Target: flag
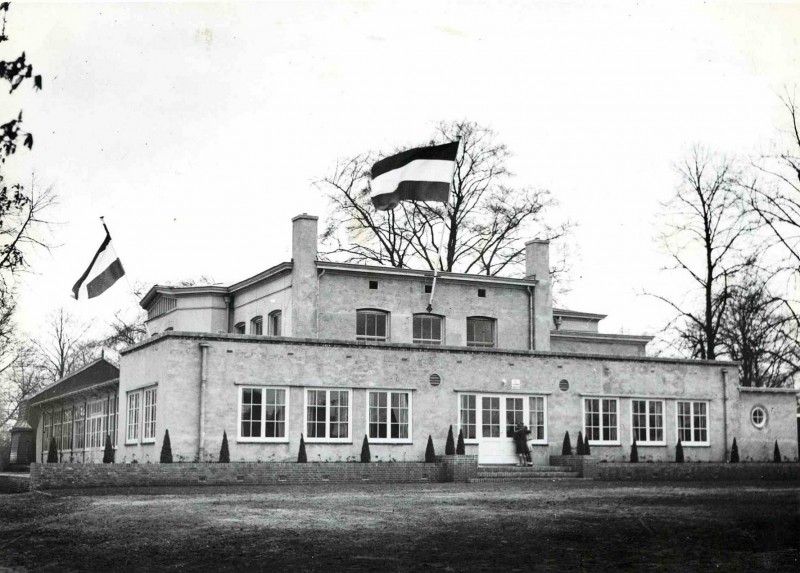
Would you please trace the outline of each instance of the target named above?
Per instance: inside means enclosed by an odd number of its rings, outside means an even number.
[[[446,203],[449,199],[449,192],[459,146],[459,141],[447,144],[411,149],[383,159],[375,163],[372,168],[371,199],[374,207],[379,210],[392,210],[403,200],[418,201],[437,201]]]
[[[120,278],[125,274],[123,267],[113,248],[110,235],[106,227],[106,236],[87,269],[73,287],[73,297],[78,300],[81,294],[88,298],[93,298],[99,296],[107,290]]]

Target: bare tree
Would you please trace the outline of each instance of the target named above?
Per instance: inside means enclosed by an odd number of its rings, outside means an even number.
[[[69,373],[81,367],[94,359],[98,346],[97,342],[86,338],[90,325],[78,322],[68,311],[61,308],[51,315],[46,333],[43,338],[31,341],[38,352],[41,367],[49,381],[54,382],[62,378]]]
[[[739,215],[737,187],[738,179],[731,160],[715,156],[701,147],[695,146],[677,169],[679,180],[675,196],[665,206],[669,219],[665,232],[660,236],[660,240],[674,263],[670,268],[684,273],[696,287],[701,299],[682,302],[663,295],[653,295],[671,306],[679,314],[671,324],[677,330],[684,347],[693,357],[712,360],[718,356],[718,334],[727,309],[733,277],[751,262],[740,250],[739,245],[749,228],[745,219]]]
[[[327,195],[333,207],[323,231],[323,256],[356,263],[373,263],[403,268],[424,268],[453,272],[522,275],[526,240],[537,237],[554,240],[565,236],[571,226],[568,222],[549,226],[543,218],[556,202],[547,191],[516,186],[507,166],[510,153],[504,144],[499,143],[494,132],[473,122],[439,123],[429,145],[461,139],[463,148],[453,176],[450,203],[403,202],[393,211],[376,211],[370,201],[370,170],[373,162],[393,153],[367,152],[339,162],[331,174],[316,184]]]
[[[41,367],[36,349],[28,345],[16,349],[15,357],[4,366],[0,368],[0,431],[18,416],[20,403],[47,385],[49,381]]]

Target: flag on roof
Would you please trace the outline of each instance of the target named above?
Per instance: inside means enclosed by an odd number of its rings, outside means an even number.
[[[120,278],[125,274],[123,267],[113,248],[108,230],[104,225],[106,236],[87,269],[73,287],[73,297],[78,300],[81,296],[88,298],[93,298],[102,294],[107,290]]]
[[[459,141],[441,145],[411,149],[383,159],[375,163],[372,168],[371,199],[375,208],[379,210],[392,210],[402,201],[429,201],[448,202],[449,192],[459,146]]]

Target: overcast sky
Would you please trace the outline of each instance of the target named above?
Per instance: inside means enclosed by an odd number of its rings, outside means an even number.
[[[673,166],[694,142],[728,153],[753,154],[771,145],[784,119],[778,98],[784,87],[800,85],[800,4],[690,3],[657,6],[645,3],[439,2],[317,2],[282,3],[12,4],[0,58],[9,59],[23,49],[45,81],[41,93],[25,88],[0,100],[2,119],[24,109],[26,126],[36,137],[33,153],[20,152],[8,163],[15,176],[54,188],[61,204],[51,211],[53,251],[32,256],[34,273],[23,278],[19,317],[22,327],[34,335],[50,312],[63,306],[82,319],[100,323],[131,298],[124,280],[98,300],[74,302],[68,295],[104,237],[98,217],[104,214],[130,282],[159,283],[203,274],[223,283],[235,282],[290,258],[291,217],[305,211],[325,218],[327,203],[312,183],[329,172],[338,157],[425,140],[437,121],[465,118],[492,127],[515,155],[511,165],[519,183],[549,189],[562,204],[557,216],[575,221],[572,293],[558,302],[561,307],[610,315],[601,325],[604,332],[655,333],[670,316],[668,308],[638,293],[647,290],[680,296],[686,285],[660,269],[666,262],[653,239],[659,228],[659,202],[668,199],[677,181]]]

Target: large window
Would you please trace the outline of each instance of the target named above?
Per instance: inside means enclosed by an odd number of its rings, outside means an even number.
[[[386,341],[389,339],[388,332],[388,312],[377,310],[357,310],[357,317],[356,340],[379,341]]]
[[[56,443],[56,447],[59,448],[61,440],[61,426],[62,412],[59,410],[52,413],[52,435],[55,439]]]
[[[584,400],[584,434],[591,443],[602,444],[619,444],[618,425],[618,403],[617,399],[588,398]]]
[[[689,402],[679,401],[677,404],[677,421],[678,439],[680,439],[683,445],[708,445],[708,404],[705,402]]]
[[[350,421],[350,408],[351,398],[349,390],[330,390],[316,389],[306,391],[306,437],[309,442],[316,441],[334,441],[351,442]]]
[[[278,310],[270,313],[268,319],[269,319],[268,328],[268,334],[271,336],[281,336],[282,311]]]
[[[369,440],[379,442],[411,442],[411,392],[369,391],[368,396],[368,424]]]
[[[495,319],[484,317],[469,317],[467,320],[467,346],[484,347],[494,347],[496,340],[495,326],[496,322]]]
[[[63,411],[63,418],[61,438],[61,450],[68,450],[72,448],[72,408],[70,407]]]
[[[418,314],[413,316],[413,343],[420,344],[437,345],[441,345],[443,341],[443,320],[440,316],[424,314]]]
[[[87,406],[86,431],[87,440],[86,441],[86,447],[91,448],[101,448],[105,446],[104,410],[107,404],[105,399],[89,402]]]
[[[143,443],[150,443],[155,442],[156,436],[156,414],[157,392],[157,388],[151,388],[143,391],[144,397],[144,406]]]
[[[505,415],[506,419],[505,428],[505,436],[508,438],[513,438],[517,423],[524,424],[524,398],[520,397],[507,397],[505,400],[506,404]]]
[[[141,401],[141,392],[136,391],[128,393],[127,398],[127,424],[126,443],[137,443],[139,440],[140,417]]]
[[[108,418],[108,428],[107,432],[111,435],[112,448],[117,446],[117,432],[118,410],[118,401],[117,396],[113,395],[109,397]]]
[[[641,399],[631,401],[632,429],[632,434],[638,444],[665,445],[664,430],[664,402],[659,400],[647,400]]]
[[[487,397],[485,396],[481,398],[482,419],[481,430],[481,437],[486,438],[500,438],[500,397]]]
[[[84,431],[85,427],[85,421],[86,409],[85,404],[81,403],[75,407],[74,411],[73,434],[73,449],[77,450],[85,448],[85,435]]]
[[[252,387],[242,387],[240,391],[240,404],[239,441],[248,442],[287,442],[287,431],[286,424],[288,409],[288,391],[284,388]]]
[[[530,437],[530,441],[545,443],[547,439],[546,432],[546,403],[544,397],[529,397],[529,422],[528,426],[531,432]]]
[[[460,429],[465,440],[473,440],[477,438],[476,427],[477,416],[476,401],[476,395],[462,394],[460,397]]]
[[[263,335],[263,320],[262,316],[257,316],[252,318],[250,328],[250,334],[255,335]]]

